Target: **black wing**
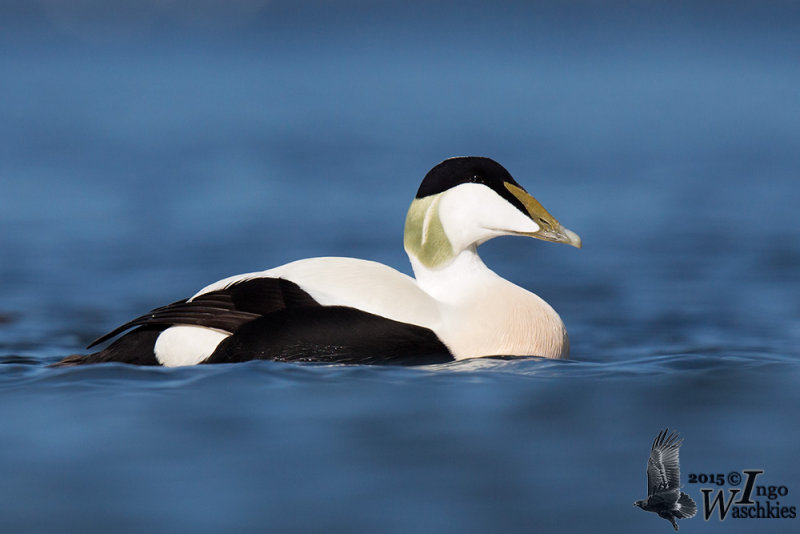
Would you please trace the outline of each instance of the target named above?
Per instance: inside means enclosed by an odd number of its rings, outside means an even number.
[[[155,309],[148,313],[130,321],[93,341],[87,348],[91,348],[112,338],[134,327],[160,325],[191,325],[208,327],[233,333],[244,324],[262,316],[284,309],[294,307],[317,306],[320,305],[296,284],[288,280],[277,278],[256,278],[234,283],[223,289],[203,294],[191,299],[184,299]]]
[[[677,432],[668,433],[668,429],[663,429],[654,440],[647,466],[648,490],[648,496],[667,491],[680,488],[679,448],[682,442]]]
[[[353,308],[342,306],[291,307],[259,318],[244,325],[233,335],[223,340],[205,363],[228,363],[256,359],[334,363],[402,365],[417,365],[449,362],[453,360],[451,353],[432,331],[426,328],[392,320]]]

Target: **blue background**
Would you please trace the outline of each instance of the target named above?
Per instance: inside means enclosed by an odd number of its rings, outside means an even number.
[[[347,1],[116,2],[42,0],[0,3],[0,528],[3,532],[266,531],[388,532],[669,531],[669,523],[631,507],[646,494],[645,465],[651,440],[666,425],[683,433],[682,473],[686,491],[700,503],[699,485],[688,485],[687,474],[765,468],[759,483],[789,487],[783,505],[800,506],[797,411],[800,380],[800,7],[794,2],[369,2]],[[513,238],[496,239],[480,248],[485,260],[498,273],[542,296],[560,312],[572,337],[572,361],[476,361],[412,369],[294,365],[265,362],[184,369],[147,369],[113,365],[63,369],[45,367],[114,327],[158,305],[186,297],[213,280],[310,256],[341,255],[377,260],[410,273],[401,242],[405,212],[425,171],[448,156],[485,154],[499,161],[564,224],[584,237],[584,250]],[[797,532],[797,520],[710,520],[682,520],[686,532]]]

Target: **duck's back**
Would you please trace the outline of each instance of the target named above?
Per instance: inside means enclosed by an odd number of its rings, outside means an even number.
[[[397,321],[433,328],[440,322],[437,301],[420,289],[416,281],[411,277],[378,262],[344,257],[320,257],[300,260],[264,271],[239,275],[221,280],[204,288],[193,297],[224,288],[240,281],[257,278],[281,278],[295,283],[322,306],[346,306]]]

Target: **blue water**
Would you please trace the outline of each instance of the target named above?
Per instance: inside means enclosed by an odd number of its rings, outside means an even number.
[[[800,10],[793,3],[497,3],[491,8],[477,3],[233,2],[182,13],[177,2],[110,3],[80,11],[91,2],[0,4],[0,371],[0,532],[670,532],[669,523],[631,506],[646,493],[645,466],[651,441],[663,426],[675,427],[686,438],[681,453],[684,490],[701,503],[700,485],[688,483],[688,474],[765,469],[761,483],[788,487],[781,504],[800,507],[798,407],[800,403],[800,58]],[[495,271],[542,296],[561,313],[573,341],[571,361],[483,360],[416,368],[251,363],[178,369],[140,368],[117,365],[54,369],[45,366],[152,307],[188,296],[213,280],[310,256],[337,255],[375,259],[410,273],[402,247],[404,213],[425,171],[445,157],[468,154],[495,157],[566,226],[583,236],[584,250],[516,238],[497,239],[481,247],[483,258]],[[684,532],[797,532],[797,520],[694,519],[680,521]]]

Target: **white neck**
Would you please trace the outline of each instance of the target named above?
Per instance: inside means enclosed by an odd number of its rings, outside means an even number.
[[[477,291],[485,290],[485,285],[498,281],[506,282],[487,267],[483,262],[477,252],[477,246],[473,245],[462,251],[451,260],[442,266],[432,268],[426,266],[413,255],[409,253],[409,258],[419,287],[437,300],[447,303],[455,303],[464,301]]]

